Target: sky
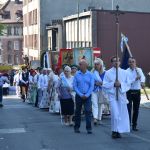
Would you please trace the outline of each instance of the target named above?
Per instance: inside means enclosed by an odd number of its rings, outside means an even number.
[[[4,3],[8,0],[0,0],[0,3]],[[15,0],[10,0],[13,1]],[[23,0],[19,0],[21,1]]]
[[[103,7],[105,9],[112,9],[112,3],[114,7],[113,6],[114,10],[117,4],[120,6],[120,10],[136,11],[143,12],[150,12],[150,0],[79,0],[79,1],[81,5],[84,4],[84,7],[83,8],[81,7],[83,9],[85,8],[85,4],[91,4],[95,6],[101,8],[99,7]],[[76,4],[78,0],[48,0],[50,1],[54,4],[53,5],[57,4],[57,7],[62,7],[62,3],[66,3],[67,4],[69,3],[70,5],[74,5]],[[8,0],[0,0],[0,3],[3,3],[7,1]],[[15,0],[11,0],[13,1]]]

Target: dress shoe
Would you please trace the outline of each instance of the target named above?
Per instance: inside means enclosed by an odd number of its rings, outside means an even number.
[[[0,107],[3,107],[3,105],[4,104],[0,103]]]
[[[102,121],[100,120],[98,120],[97,123],[98,125],[102,125]]]
[[[96,126],[98,124],[97,119],[94,119],[94,125]]]
[[[69,124],[69,126],[73,126],[75,124],[71,121]]]
[[[118,138],[118,136],[117,132],[112,131],[112,138],[114,139]]]
[[[74,129],[75,134],[76,133],[80,133],[80,130],[78,129]]]
[[[87,134],[92,134],[92,130],[87,130]]]
[[[67,122],[64,123],[65,126],[69,126],[69,123]]]
[[[118,131],[117,134],[117,138],[121,138],[121,135]]]
[[[137,129],[137,128],[133,126],[132,129],[134,131],[138,131],[140,129]]]

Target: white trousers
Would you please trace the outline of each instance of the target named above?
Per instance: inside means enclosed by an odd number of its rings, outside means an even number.
[[[109,106],[108,105],[108,102],[104,96],[102,92],[103,91],[99,91],[97,92],[93,92],[92,95],[92,108],[93,118],[99,120],[103,119],[102,118],[103,110],[105,109],[105,105]]]
[[[20,96],[20,86],[16,85],[16,95],[19,96]]]

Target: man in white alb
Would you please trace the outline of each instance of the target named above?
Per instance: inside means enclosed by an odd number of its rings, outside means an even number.
[[[130,132],[129,115],[128,116],[127,103],[126,92],[129,90],[130,86],[128,77],[127,72],[119,67],[120,63],[119,57],[118,60],[115,56],[111,58],[112,68],[107,71],[106,71],[103,82],[103,86],[107,93],[109,98],[110,103],[111,117],[111,122],[112,138],[116,139],[117,138],[121,138],[121,137],[120,133],[129,132]],[[118,66],[118,81],[116,81],[116,69]],[[118,98],[116,95],[116,89],[118,89]]]

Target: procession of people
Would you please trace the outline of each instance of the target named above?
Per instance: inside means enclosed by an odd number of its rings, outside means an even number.
[[[81,118],[84,114],[86,122],[86,129],[88,134],[92,134],[92,125],[96,126],[101,125],[102,120],[104,115],[110,115],[111,119],[111,137],[114,139],[122,137],[120,133],[128,133],[131,129],[134,131],[138,131],[137,124],[141,96],[140,95],[140,90],[144,85],[145,81],[145,77],[141,68],[136,67],[136,60],[133,58],[129,58],[128,63],[130,67],[126,70],[120,68],[120,60],[117,56],[113,56],[110,61],[113,67],[109,69],[105,68],[103,60],[100,58],[95,58],[93,63],[94,65],[92,70],[88,70],[88,64],[87,60],[83,58],[79,62],[79,66],[73,65],[64,64],[61,72],[57,74],[50,68],[43,68],[39,67],[36,69],[28,69],[27,67],[23,67],[22,70],[16,70],[14,78],[14,84],[16,88],[16,95],[22,99],[22,102],[26,102],[40,109],[47,109],[51,113],[60,113],[61,119],[62,124],[68,126],[74,126],[74,133],[80,133],[80,128],[82,120]],[[8,82],[7,80],[0,76],[0,95],[1,95],[3,83],[4,81]],[[116,69],[118,69],[118,80],[116,80]],[[0,107],[2,107],[2,95],[0,98]]]

